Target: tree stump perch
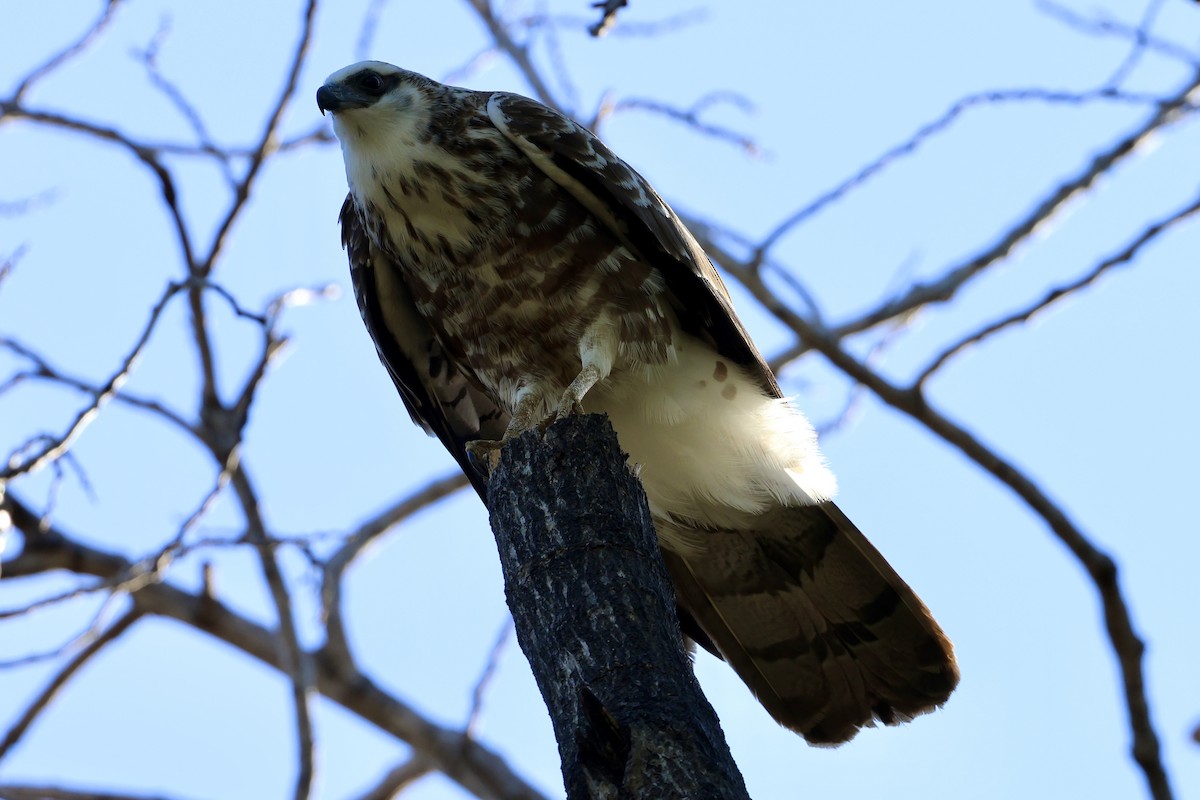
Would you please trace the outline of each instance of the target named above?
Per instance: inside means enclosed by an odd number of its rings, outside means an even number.
[[[642,487],[631,472],[606,416],[586,415],[558,421],[544,432],[528,432],[507,444],[488,484],[488,505],[502,565],[507,599],[519,642],[530,663],[551,716],[560,752],[568,798],[749,798],[714,712],[698,686],[680,633],[673,587],[664,567]]]

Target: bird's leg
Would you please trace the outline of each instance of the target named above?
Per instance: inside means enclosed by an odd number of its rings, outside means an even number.
[[[509,423],[501,440],[477,440],[466,443],[465,448],[474,463],[483,471],[489,473],[498,466],[500,449],[510,440],[535,427],[553,422],[583,411],[582,399],[595,385],[610,375],[619,345],[617,338],[617,326],[606,314],[601,314],[585,331],[578,344],[581,363],[581,370],[563,392],[555,411],[548,417],[543,417],[545,390],[535,383],[526,386],[520,390]]]
[[[489,473],[498,466],[500,451],[507,442],[534,427],[542,420],[538,418],[538,413],[542,406],[541,393],[528,389],[520,394],[508,425],[500,440],[474,440],[466,443],[464,447],[471,458],[481,470]]]
[[[612,370],[615,357],[619,347],[616,335],[618,325],[606,314],[602,314],[586,330],[579,343],[579,352],[582,366],[580,371],[563,393],[551,422],[556,421],[583,411],[582,401],[585,395],[600,381],[608,377]]]
[[[520,395],[513,411],[512,416],[500,443],[501,445],[535,427],[542,421],[539,413],[544,407],[542,392],[531,389],[525,389]]]
[[[576,413],[583,413],[582,400],[588,391],[605,376],[597,364],[584,364],[580,372],[563,393],[552,421],[557,421]]]

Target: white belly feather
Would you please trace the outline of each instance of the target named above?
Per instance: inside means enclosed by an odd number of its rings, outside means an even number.
[[[836,479],[825,465],[810,423],[785,400],[765,396],[759,384],[732,362],[698,340],[680,332],[675,363],[617,371],[592,389],[584,401],[585,410],[607,413],[632,464],[638,466],[654,517],[693,520],[703,527],[736,527],[746,516],[759,514],[776,505],[808,505],[831,498],[836,490]]]

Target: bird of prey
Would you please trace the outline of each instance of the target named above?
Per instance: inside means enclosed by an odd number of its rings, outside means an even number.
[[[775,378],[734,311],[729,294],[699,244],[653,188],[587,129],[538,102],[515,94],[458,89],[382,62],[362,62],[335,72],[316,93],[320,111],[332,113],[350,188],[339,217],[356,297],[369,333],[414,422],[441,440],[486,500],[486,476],[474,465],[509,439],[554,418],[578,412],[606,412],[644,485],[661,549],[674,585],[684,631],[728,662],[777,721],[818,745],[846,742],[864,725],[901,722],[943,704],[959,680],[951,645],[925,606],[831,499],[836,487],[807,420],[783,398]]]

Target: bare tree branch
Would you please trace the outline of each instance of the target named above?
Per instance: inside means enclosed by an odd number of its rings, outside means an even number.
[[[98,413],[101,407],[115,395],[130,373],[149,340],[163,311],[170,299],[188,284],[182,283],[171,283],[152,309],[149,319],[134,345],[117,370],[94,396],[93,401],[78,413],[65,432],[48,440],[38,453],[32,456],[19,458],[14,454],[0,473],[0,487],[17,475],[35,472],[62,456]],[[0,346],[17,349],[12,340],[0,339]]]
[[[468,485],[468,479],[460,470],[454,473],[432,481],[362,524],[326,562],[323,569],[321,592],[322,616],[326,631],[326,649],[348,664],[352,660],[341,610],[342,577],[350,564],[384,533],[415,514]]]
[[[542,102],[553,107],[559,107],[538,69],[534,66],[527,46],[519,44],[513,38],[507,25],[497,17],[490,0],[466,0],[487,27],[497,46],[518,68],[533,91],[535,97]]]
[[[1042,198],[1032,210],[999,236],[993,244],[965,261],[947,268],[940,277],[928,282],[915,284],[902,295],[856,318],[832,328],[832,333],[838,338],[865,330],[929,304],[947,302],[955,296],[959,289],[985,269],[1006,257],[1067,205],[1069,201],[1091,188],[1102,175],[1106,174],[1159,132],[1194,111],[1200,96],[1200,68],[1180,91],[1160,103],[1158,110],[1141,125],[1114,145],[1096,155],[1086,167]],[[771,242],[770,237],[759,246],[755,255],[765,253]],[[734,260],[732,269],[745,271]]]
[[[165,19],[159,29],[145,49],[137,55],[145,68],[152,85],[161,92],[180,113],[191,128],[199,145],[199,150],[208,153],[222,153],[213,140],[199,112],[178,87],[163,75],[158,65],[158,54],[169,32],[169,27]],[[220,158],[218,162],[228,187],[235,190],[237,183],[232,171],[229,158]]]
[[[85,790],[69,789],[59,787],[6,784],[0,786],[0,800],[180,800],[180,798],[171,798],[159,795],[149,796]]]
[[[485,665],[473,689],[471,707],[468,713],[465,729],[468,734],[472,733],[481,716],[484,703],[484,697],[498,666],[500,656],[507,645],[513,629],[511,617],[505,619],[500,631],[492,645]]]
[[[358,60],[367,60],[374,43],[375,32],[388,0],[370,0],[367,10],[364,14],[361,22],[354,52]]]
[[[958,100],[939,118],[923,126],[907,140],[893,147],[861,169],[857,173],[795,212],[774,228],[755,250],[752,263],[761,263],[767,252],[788,232],[862,185],[900,158],[911,155],[929,138],[944,131],[966,111],[999,103],[1036,101],[1057,104],[1077,105],[1102,100],[1159,106],[1158,112],[1141,128],[1109,151],[1096,157],[1080,175],[1063,185],[998,244],[990,261],[959,277],[957,270],[951,272],[960,282],[1007,253],[1076,194],[1090,187],[1099,176],[1105,173],[1157,130],[1178,120],[1183,113],[1190,113],[1195,105],[1197,88],[1200,84],[1200,70],[1188,87],[1173,99],[1165,102],[1153,95],[1131,94],[1105,88],[1084,92],[1049,91],[1035,88],[979,92]]]
[[[24,96],[36,83],[88,48],[100,35],[112,20],[119,5],[118,0],[107,0],[101,13],[95,22],[73,43],[57,53],[27,74],[18,85],[11,96],[12,103],[20,103]]]
[[[0,475],[0,515],[24,536],[22,553],[5,564],[5,580],[61,569],[99,577],[100,581],[33,604],[39,606],[96,591],[128,592],[134,600],[134,614],[148,613],[139,605],[159,595],[189,602],[191,610],[180,621],[200,629],[223,624],[243,635],[241,645],[284,673],[291,681],[300,765],[293,796],[308,797],[314,777],[312,723],[307,699],[312,690],[333,691],[360,716],[396,734],[415,747],[415,761],[388,777],[394,790],[430,769],[439,769],[481,798],[535,798],[540,796],[507,768],[505,762],[460,733],[436,727],[376,687],[358,671],[347,650],[310,654],[299,645],[290,587],[274,553],[283,540],[273,537],[262,515],[262,503],[238,452],[255,394],[284,341],[275,328],[283,309],[330,295],[331,287],[293,290],[273,299],[263,314],[247,311],[234,295],[211,279],[233,225],[239,219],[264,164],[276,152],[333,140],[324,125],[280,143],[277,139],[281,119],[295,92],[315,21],[316,0],[308,0],[285,83],[254,146],[244,149],[223,147],[214,142],[203,120],[180,87],[159,72],[156,58],[161,35],[140,56],[152,82],[184,116],[199,144],[140,142],[116,128],[57,113],[28,109],[23,103],[24,88],[0,103],[0,123],[22,121],[49,125],[111,143],[129,152],[157,176],[165,208],[173,221],[187,279],[169,287],[123,368],[103,387],[55,370],[39,353],[10,338],[0,345],[30,364],[0,384],[0,392],[30,378],[50,381],[94,396],[88,408],[62,437],[51,437]],[[4,482],[62,458],[92,415],[111,397],[160,414],[203,444],[219,465],[214,484],[159,553],[138,562],[74,546],[49,523],[13,499]],[[206,546],[236,546],[225,540],[185,542],[185,535],[198,523],[227,485],[231,486],[245,518],[244,541],[255,546],[279,620],[279,633],[239,625],[242,621],[218,603],[208,579],[200,595],[175,593],[160,582],[177,556]],[[167,300],[183,289],[187,292],[202,384],[199,420],[195,425],[158,402],[121,394],[120,386],[146,342]],[[218,222],[208,252],[200,257],[184,218],[174,177],[161,158],[169,154],[214,159],[229,181],[233,199]],[[230,304],[236,315],[261,329],[261,352],[230,406],[223,405],[216,383],[216,351],[204,302],[204,292],[214,292]],[[466,483],[457,475],[372,521],[381,530]],[[335,578],[376,532],[365,529],[351,547],[338,553]],[[233,161],[247,161],[237,180],[233,179]],[[16,787],[15,792],[37,792],[37,787]],[[29,207],[25,204],[10,207],[20,213]]]
[[[571,77],[566,54],[563,48],[558,26],[551,24],[533,25],[528,26],[533,35],[540,33],[545,43],[546,57],[549,63],[549,69],[554,76],[561,91],[562,102],[573,108],[579,108],[581,104],[577,88]],[[540,6],[544,9],[547,0],[539,0]],[[549,15],[543,13],[539,16],[543,19],[548,19]],[[534,37],[530,36],[530,43],[532,46]]]
[[[1164,4],[1164,0],[1150,0],[1145,9],[1137,29],[1133,31],[1133,39],[1132,46],[1124,61],[1115,69],[1105,83],[1105,86],[1119,87],[1131,73],[1141,60],[1149,45],[1152,27]]]
[[[408,705],[380,688],[344,653],[325,647],[311,655],[316,690],[371,724],[411,745],[449,778],[482,800],[541,800],[542,795],[510,769],[503,759],[465,734],[434,724]],[[192,594],[162,583],[148,583],[130,594],[138,611],[172,619],[220,639],[287,675],[286,650],[279,635],[241,616],[206,592]],[[133,563],[118,555],[84,545],[57,528],[43,524],[37,515],[10,494],[0,499],[0,511],[8,514],[14,526],[25,534],[26,544],[20,555],[5,564],[4,580],[62,569],[109,579],[133,571]]]
[[[294,795],[297,800],[302,800],[311,793],[315,770],[313,727],[310,705],[310,695],[315,688],[312,660],[300,644],[291,595],[276,557],[271,539],[261,515],[259,500],[248,476],[241,465],[237,464],[232,471],[231,482],[247,521],[247,539],[256,546],[262,570],[277,614],[279,627],[280,667],[290,678],[297,736],[299,768]]]
[[[195,261],[187,226],[177,203],[177,191],[172,174],[159,160],[160,151],[153,146],[138,142],[112,127],[92,123],[55,113],[28,109],[18,102],[10,100],[0,100],[0,125],[9,120],[22,119],[85,134],[93,138],[120,146],[127,151],[152,172],[158,181],[165,208],[174,224],[176,237],[185,264],[194,265]]]
[[[602,18],[588,29],[591,35],[598,38],[606,34],[611,27],[616,23],[616,17],[619,10],[628,5],[628,0],[600,0],[591,4],[602,11]]]
[[[1189,205],[1148,226],[1137,237],[1118,252],[1104,259],[1087,273],[1074,281],[1055,288],[1042,298],[1025,308],[988,325],[943,350],[914,380],[913,386],[919,388],[938,370],[955,356],[992,335],[1013,325],[1027,322],[1037,314],[1063,299],[1089,286],[1114,267],[1126,265],[1134,260],[1143,247],[1171,228],[1200,212],[1200,197]]]
[[[103,634],[103,629],[111,614],[111,609],[118,599],[116,593],[110,593],[95,612],[86,628],[81,632],[73,634],[66,642],[53,648],[0,661],[0,671],[58,659],[68,654],[85,648]],[[44,608],[52,604],[47,602],[34,602],[29,607]],[[9,617],[17,616],[9,612]],[[77,596],[83,592],[76,592]]]
[[[416,755],[405,762],[396,766],[381,778],[377,784],[357,799],[359,800],[391,800],[426,775],[434,770],[434,765],[420,755]]]
[[[50,703],[58,692],[74,674],[78,672],[88,661],[109,643],[116,640],[140,618],[141,614],[135,609],[131,609],[93,639],[54,676],[44,689],[29,703],[25,710],[0,741],[0,761],[4,758],[18,742],[38,716]]]
[[[698,7],[657,20],[632,22],[623,21],[607,30],[604,35],[616,37],[646,37],[650,38],[668,35],[703,22],[709,17],[709,8]],[[529,28],[545,25],[568,29],[585,29],[594,25],[582,16],[567,14],[535,14],[511,21],[512,25]]]
[[[56,198],[57,192],[51,188],[30,196],[12,200],[0,201],[0,217],[9,216],[21,216],[53,202]],[[16,252],[5,258],[4,267],[10,266],[24,250],[24,246],[20,246]]]
[[[6,337],[0,337],[0,347],[8,350],[20,357],[30,361],[33,366],[30,370],[14,373],[0,387],[0,395],[26,379],[39,379],[54,382],[95,397],[103,393],[103,387],[94,385],[80,378],[68,375],[50,364],[44,357],[19,341]],[[139,397],[118,389],[112,396],[114,400],[151,412],[165,419],[185,431],[195,434],[194,428],[176,412],[157,401]]]
[[[708,108],[719,103],[733,104],[744,111],[751,108],[748,101],[741,95],[731,92],[709,92],[687,108],[682,108],[650,99],[634,98],[615,100],[605,96],[596,113],[587,125],[592,130],[598,132],[601,125],[615,114],[631,110],[639,110],[663,116],[683,124],[698,134],[731,143],[751,156],[760,155],[760,149],[753,138],[723,126],[703,121],[699,116]]]
[[[208,278],[222,249],[227,235],[249,197],[251,188],[268,156],[276,144],[277,131],[285,111],[294,96],[300,72],[312,38],[317,4],[316,0],[308,0],[305,6],[299,40],[295,48],[284,86],[269,115],[265,127],[251,156],[246,172],[237,185],[233,202],[218,226],[208,253],[196,270],[201,277]]]
[[[1063,23],[1088,35],[1099,36],[1115,36],[1135,42],[1135,53],[1139,50],[1150,50],[1192,66],[1198,66],[1198,54],[1175,43],[1150,35],[1149,28],[1158,12],[1156,5],[1159,0],[1151,0],[1138,27],[1132,27],[1105,17],[1088,18],[1053,0],[1037,0],[1035,4],[1038,9]],[[1114,85],[1129,71],[1127,58],[1108,81]]]

